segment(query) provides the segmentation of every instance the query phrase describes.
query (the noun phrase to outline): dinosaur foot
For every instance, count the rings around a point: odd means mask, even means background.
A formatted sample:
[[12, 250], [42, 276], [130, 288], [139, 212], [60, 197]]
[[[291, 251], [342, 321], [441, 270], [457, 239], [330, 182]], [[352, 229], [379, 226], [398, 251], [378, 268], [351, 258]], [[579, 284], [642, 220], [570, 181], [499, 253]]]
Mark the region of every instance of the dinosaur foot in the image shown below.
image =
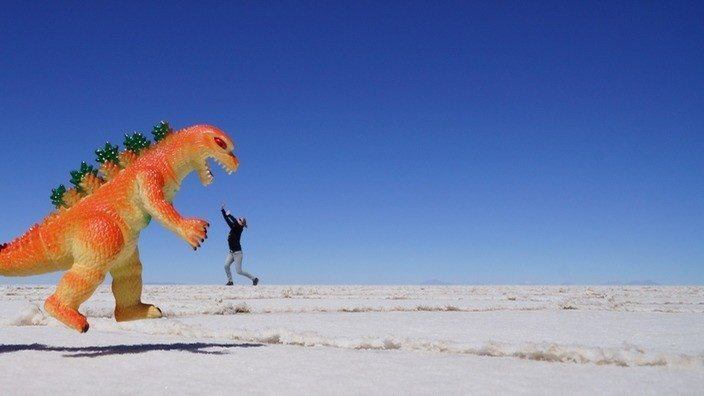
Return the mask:
[[81, 314], [75, 309], [68, 307], [60, 302], [56, 296], [52, 295], [46, 301], [44, 306], [47, 312], [52, 316], [67, 326], [81, 333], [88, 332], [89, 326], [85, 316]]
[[157, 307], [153, 305], [141, 303], [137, 305], [126, 307], [116, 307], [115, 312], [115, 317], [116, 321], [120, 322], [144, 319], [161, 318], [163, 315], [161, 310]]

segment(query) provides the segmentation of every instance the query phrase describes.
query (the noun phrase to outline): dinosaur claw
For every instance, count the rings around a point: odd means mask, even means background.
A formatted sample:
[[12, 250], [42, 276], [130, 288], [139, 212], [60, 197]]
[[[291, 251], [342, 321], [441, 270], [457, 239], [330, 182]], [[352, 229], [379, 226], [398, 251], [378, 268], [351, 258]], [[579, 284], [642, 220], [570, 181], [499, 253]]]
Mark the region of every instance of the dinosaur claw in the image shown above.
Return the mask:
[[205, 221], [198, 219], [185, 219], [184, 228], [182, 232], [182, 236], [188, 244], [192, 247], [194, 251], [201, 247], [201, 242], [202, 244], [207, 236], [207, 226], [204, 224], [210, 224]]

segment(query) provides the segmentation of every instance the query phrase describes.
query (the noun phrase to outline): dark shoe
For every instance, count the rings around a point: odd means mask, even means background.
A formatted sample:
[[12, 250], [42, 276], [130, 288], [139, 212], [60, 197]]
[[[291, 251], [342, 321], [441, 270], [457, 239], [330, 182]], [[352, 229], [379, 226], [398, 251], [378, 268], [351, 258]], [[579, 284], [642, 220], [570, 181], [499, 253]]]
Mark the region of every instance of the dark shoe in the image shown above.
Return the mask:
[[253, 286], [254, 286], [258, 285], [259, 281], [259, 280], [260, 279], [255, 277], [253, 280]]
[[228, 281], [226, 285], [227, 286], [232, 286], [234, 285], [232, 281]]

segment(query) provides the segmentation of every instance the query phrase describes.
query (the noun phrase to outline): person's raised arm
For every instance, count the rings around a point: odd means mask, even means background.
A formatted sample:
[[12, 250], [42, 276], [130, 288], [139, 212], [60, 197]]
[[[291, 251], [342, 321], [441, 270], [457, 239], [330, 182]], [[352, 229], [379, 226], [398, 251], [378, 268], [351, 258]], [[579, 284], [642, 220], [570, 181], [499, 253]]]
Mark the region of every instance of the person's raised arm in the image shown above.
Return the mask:
[[225, 210], [224, 205], [221, 208], [221, 212], [223, 217], [227, 223], [230, 228], [233, 228], [235, 224], [231, 215], [228, 211]]

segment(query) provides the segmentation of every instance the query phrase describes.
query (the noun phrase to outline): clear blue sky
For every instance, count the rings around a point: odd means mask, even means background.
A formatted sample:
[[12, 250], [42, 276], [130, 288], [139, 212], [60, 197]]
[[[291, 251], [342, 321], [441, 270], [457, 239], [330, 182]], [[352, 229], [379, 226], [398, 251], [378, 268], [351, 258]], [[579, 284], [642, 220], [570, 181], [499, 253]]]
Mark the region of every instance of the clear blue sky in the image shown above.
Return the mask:
[[[4, 4], [0, 17], [0, 239], [9, 241], [52, 210], [48, 195], [83, 160], [93, 160], [93, 150], [108, 140], [119, 144], [125, 131], [143, 130], [164, 118], [177, 128], [206, 121], [229, 131], [239, 144], [240, 172], [230, 177], [217, 171], [215, 185], [204, 189], [192, 175], [175, 201], [182, 214], [207, 218], [213, 224], [207, 244], [197, 253], [155, 222], [143, 233], [141, 247], [147, 282], [223, 283], [226, 229], [218, 213], [220, 201], [249, 219], [250, 227], [244, 236], [245, 266], [268, 283], [415, 283], [434, 278], [454, 283], [596, 283], [638, 280], [687, 284], [704, 282], [704, 10], [703, 2], [562, 2], [520, 2], [406, 2], [382, 7], [379, 2], [285, 3], [244, 2], [239, 4], [175, 5], [165, 2], [147, 6], [68, 2], [57, 5]], [[53, 282], [54, 275], [28, 279], [32, 282]], [[21, 278], [2, 278], [0, 282], [19, 282]]]

